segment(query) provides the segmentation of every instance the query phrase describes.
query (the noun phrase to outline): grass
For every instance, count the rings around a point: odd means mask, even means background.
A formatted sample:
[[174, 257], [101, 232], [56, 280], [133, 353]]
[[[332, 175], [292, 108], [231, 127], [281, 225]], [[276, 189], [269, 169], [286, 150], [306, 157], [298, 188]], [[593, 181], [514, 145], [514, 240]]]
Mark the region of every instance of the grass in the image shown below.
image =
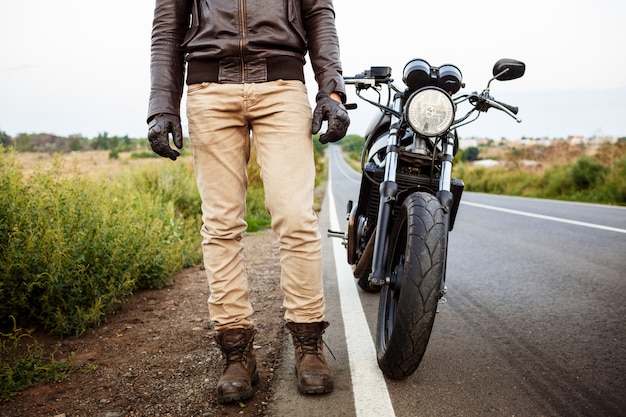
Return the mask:
[[60, 381], [70, 373], [71, 363], [64, 361], [56, 361], [54, 354], [48, 355], [44, 354], [44, 349], [32, 336], [32, 332], [24, 330], [16, 326], [14, 317], [12, 329], [5, 333], [0, 332], [0, 401], [9, 401], [15, 398], [18, 392], [28, 387], [41, 382]]

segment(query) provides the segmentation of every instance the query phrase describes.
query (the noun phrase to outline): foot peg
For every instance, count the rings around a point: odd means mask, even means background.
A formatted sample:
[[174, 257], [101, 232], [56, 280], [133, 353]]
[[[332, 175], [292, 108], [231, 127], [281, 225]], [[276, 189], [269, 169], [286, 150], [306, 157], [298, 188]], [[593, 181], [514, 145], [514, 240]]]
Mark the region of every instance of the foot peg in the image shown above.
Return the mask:
[[338, 238], [342, 239], [342, 244], [347, 247], [347, 233], [345, 232], [339, 231], [335, 231], [328, 229], [327, 232], [327, 237]]

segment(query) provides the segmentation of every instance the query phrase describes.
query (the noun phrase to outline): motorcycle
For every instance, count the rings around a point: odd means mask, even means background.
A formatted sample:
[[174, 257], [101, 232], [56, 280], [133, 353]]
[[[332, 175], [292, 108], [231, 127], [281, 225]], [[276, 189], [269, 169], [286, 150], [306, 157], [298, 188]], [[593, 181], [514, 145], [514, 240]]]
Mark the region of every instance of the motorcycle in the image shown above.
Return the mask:
[[[353, 77], [344, 77], [346, 85], [354, 85], [358, 97], [381, 111], [368, 128], [361, 156], [361, 183], [357, 204], [349, 200], [347, 210], [348, 232], [328, 230], [328, 236], [341, 238], [347, 250], [347, 258], [360, 287], [366, 292], [380, 292], [376, 331], [376, 347], [378, 364], [384, 375], [393, 379], [403, 379], [413, 374], [423, 358], [432, 330], [439, 301], [446, 293], [446, 267], [449, 234], [453, 229], [464, 187], [463, 180], [452, 178], [452, 166], [458, 147], [457, 129], [476, 120], [481, 114], [493, 108], [504, 112], [519, 122], [518, 108], [496, 100], [491, 95], [491, 84], [494, 80], [505, 81], [523, 77], [526, 65], [519, 60], [501, 59], [495, 63], [491, 78], [483, 92], [459, 93], [464, 86], [460, 69], [450, 64], [435, 67], [422, 59], [413, 59], [403, 69], [404, 89], [394, 85], [390, 67], [373, 67]], [[375, 92], [379, 97], [376, 101], [364, 96], [365, 91]], [[386, 104], [382, 102], [382, 87], [386, 87]], [[470, 107], [465, 114], [459, 110], [461, 105]], [[348, 104], [348, 109], [356, 109], [356, 104]]]

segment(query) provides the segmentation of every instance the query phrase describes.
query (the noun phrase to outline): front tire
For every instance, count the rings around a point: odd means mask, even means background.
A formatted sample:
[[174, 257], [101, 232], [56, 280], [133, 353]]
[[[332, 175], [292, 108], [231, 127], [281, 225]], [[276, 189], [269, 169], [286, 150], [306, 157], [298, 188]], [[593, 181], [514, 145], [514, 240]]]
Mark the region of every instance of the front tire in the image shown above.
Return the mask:
[[378, 363], [385, 376], [395, 379], [403, 379], [413, 374], [419, 365], [425, 352], [433, 326], [445, 271], [447, 236], [444, 208], [435, 196], [422, 192], [416, 192], [407, 197], [400, 208], [394, 227], [389, 239], [386, 272], [391, 282], [384, 286], [380, 295], [377, 328], [377, 353]]

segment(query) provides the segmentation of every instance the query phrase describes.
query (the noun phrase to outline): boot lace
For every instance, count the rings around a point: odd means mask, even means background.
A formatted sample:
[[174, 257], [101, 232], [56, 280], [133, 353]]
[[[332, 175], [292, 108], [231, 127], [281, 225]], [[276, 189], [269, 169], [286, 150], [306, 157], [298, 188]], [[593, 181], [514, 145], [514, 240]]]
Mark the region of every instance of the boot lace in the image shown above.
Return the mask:
[[300, 359], [306, 354], [320, 355], [322, 348], [320, 342], [327, 348], [331, 356], [336, 360], [334, 355], [330, 348], [327, 344], [322, 338], [322, 334], [294, 334], [300, 346]]
[[226, 366], [227, 366], [233, 363], [239, 362], [246, 363], [246, 354], [245, 356], [247, 345], [245, 344], [240, 345], [228, 346], [222, 346], [221, 349], [226, 360]]

